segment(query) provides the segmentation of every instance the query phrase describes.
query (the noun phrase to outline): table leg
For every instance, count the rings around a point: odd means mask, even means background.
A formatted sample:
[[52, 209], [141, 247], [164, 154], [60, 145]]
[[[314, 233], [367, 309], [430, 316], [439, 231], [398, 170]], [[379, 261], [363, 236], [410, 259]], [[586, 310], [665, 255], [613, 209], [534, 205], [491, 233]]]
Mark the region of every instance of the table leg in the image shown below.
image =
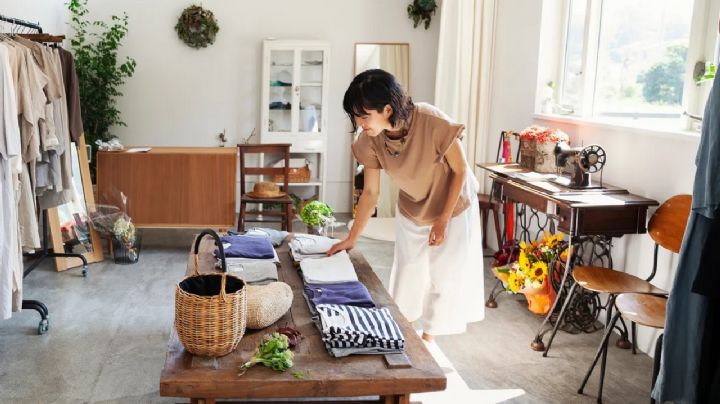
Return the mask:
[[215, 404], [216, 402], [217, 401], [213, 398], [191, 398], [191, 404]]
[[[560, 300], [568, 278], [572, 270], [571, 266], [574, 258], [573, 256], [575, 251], [573, 244], [575, 236], [574, 237], [574, 232], [570, 232], [568, 240], [568, 253], [566, 257], [565, 266], [557, 295], [550, 310], [545, 317], [538, 330], [534, 339], [531, 344], [531, 350], [544, 352], [545, 357], [547, 353], [545, 345], [543, 342], [543, 337], [546, 331], [544, 331], [546, 324], [548, 324]], [[570, 228], [573, 229], [573, 225], [575, 222], [574, 213], [571, 216]], [[557, 318], [558, 322], [562, 321], [562, 318]], [[566, 296], [566, 300], [572, 296]], [[573, 285], [575, 285], [574, 280], [573, 281]]]
[[397, 395], [393, 395], [385, 396], [381, 397], [381, 403], [386, 404], [410, 404], [410, 394], [401, 394]]

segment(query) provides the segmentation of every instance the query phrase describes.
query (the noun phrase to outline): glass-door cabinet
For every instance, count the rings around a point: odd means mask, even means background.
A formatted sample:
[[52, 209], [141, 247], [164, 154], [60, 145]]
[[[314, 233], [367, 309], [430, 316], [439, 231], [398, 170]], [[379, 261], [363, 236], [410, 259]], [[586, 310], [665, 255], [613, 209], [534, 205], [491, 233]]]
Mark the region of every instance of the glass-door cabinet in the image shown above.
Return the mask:
[[329, 46], [327, 42], [310, 41], [265, 40], [263, 48], [263, 74], [261, 135], [263, 143], [287, 142], [293, 144], [294, 152], [317, 150], [325, 144], [327, 103]]
[[329, 59], [329, 43], [324, 41], [286, 40], [263, 40], [261, 116], [261, 143], [290, 143], [293, 156], [307, 159], [313, 177], [304, 184], [295, 183], [295, 187], [311, 187], [315, 190], [306, 189], [307, 193], [323, 198], [325, 179], [325, 161], [327, 130]]

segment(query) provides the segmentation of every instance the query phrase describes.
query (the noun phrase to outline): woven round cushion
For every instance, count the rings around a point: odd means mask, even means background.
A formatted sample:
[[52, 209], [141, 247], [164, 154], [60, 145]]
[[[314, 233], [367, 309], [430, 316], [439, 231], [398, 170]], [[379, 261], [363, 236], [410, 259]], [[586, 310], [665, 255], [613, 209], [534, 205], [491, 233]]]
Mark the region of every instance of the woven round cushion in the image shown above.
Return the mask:
[[293, 298], [293, 294], [289, 285], [283, 282], [275, 282], [265, 285], [247, 285], [247, 328], [254, 329], [261, 329], [269, 326], [273, 324], [277, 321], [290, 309]]

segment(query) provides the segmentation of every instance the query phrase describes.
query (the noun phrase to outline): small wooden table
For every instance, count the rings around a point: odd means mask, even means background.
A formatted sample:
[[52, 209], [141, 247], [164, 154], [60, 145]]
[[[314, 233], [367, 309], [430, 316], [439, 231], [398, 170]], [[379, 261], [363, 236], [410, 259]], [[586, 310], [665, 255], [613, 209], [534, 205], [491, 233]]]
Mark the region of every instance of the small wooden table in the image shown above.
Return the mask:
[[[276, 329], [275, 325], [259, 331], [247, 331], [235, 352], [220, 358], [198, 357], [186, 352], [178, 339], [174, 329], [169, 340], [166, 361], [160, 377], [160, 395], [165, 396], [190, 398], [192, 403], [214, 403], [218, 399], [260, 399], [334, 397], [368, 397], [365, 401], [352, 401], [352, 403], [408, 404], [412, 393], [439, 391], [446, 389], [446, 378], [411, 325], [403, 316], [363, 256], [356, 250], [349, 252], [359, 279], [367, 287], [377, 306], [389, 308], [406, 339], [405, 356], [357, 355], [341, 358], [331, 357], [325, 348], [318, 329], [312, 321], [308, 307], [303, 295], [303, 285], [298, 271], [293, 267], [286, 242], [277, 250], [282, 264], [278, 271], [279, 279], [291, 286], [294, 296], [291, 310], [275, 324], [279, 326], [288, 324], [301, 332], [305, 338], [295, 352], [293, 371], [304, 372], [304, 379], [295, 379], [289, 371], [277, 372], [260, 365], [251, 368], [242, 376], [238, 376], [239, 366], [251, 357], [263, 335]], [[200, 244], [200, 272], [214, 271], [212, 253], [214, 246], [212, 240], [207, 238]], [[187, 274], [193, 272], [192, 253], [188, 262]]]

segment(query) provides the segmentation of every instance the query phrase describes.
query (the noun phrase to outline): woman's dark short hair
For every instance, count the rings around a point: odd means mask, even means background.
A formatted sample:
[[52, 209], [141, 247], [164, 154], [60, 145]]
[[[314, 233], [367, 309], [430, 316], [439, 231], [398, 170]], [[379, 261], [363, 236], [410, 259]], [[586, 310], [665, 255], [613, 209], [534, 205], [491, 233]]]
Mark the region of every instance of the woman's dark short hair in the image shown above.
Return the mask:
[[354, 78], [345, 93], [343, 101], [343, 108], [348, 115], [353, 127], [353, 133], [358, 129], [354, 118], [359, 116], [366, 115], [367, 111], [374, 110], [381, 113], [386, 105], [392, 106], [393, 113], [389, 118], [391, 125], [395, 126], [398, 121], [407, 121], [414, 105], [411, 98], [406, 91], [393, 75], [381, 69], [371, 69], [361, 73]]

